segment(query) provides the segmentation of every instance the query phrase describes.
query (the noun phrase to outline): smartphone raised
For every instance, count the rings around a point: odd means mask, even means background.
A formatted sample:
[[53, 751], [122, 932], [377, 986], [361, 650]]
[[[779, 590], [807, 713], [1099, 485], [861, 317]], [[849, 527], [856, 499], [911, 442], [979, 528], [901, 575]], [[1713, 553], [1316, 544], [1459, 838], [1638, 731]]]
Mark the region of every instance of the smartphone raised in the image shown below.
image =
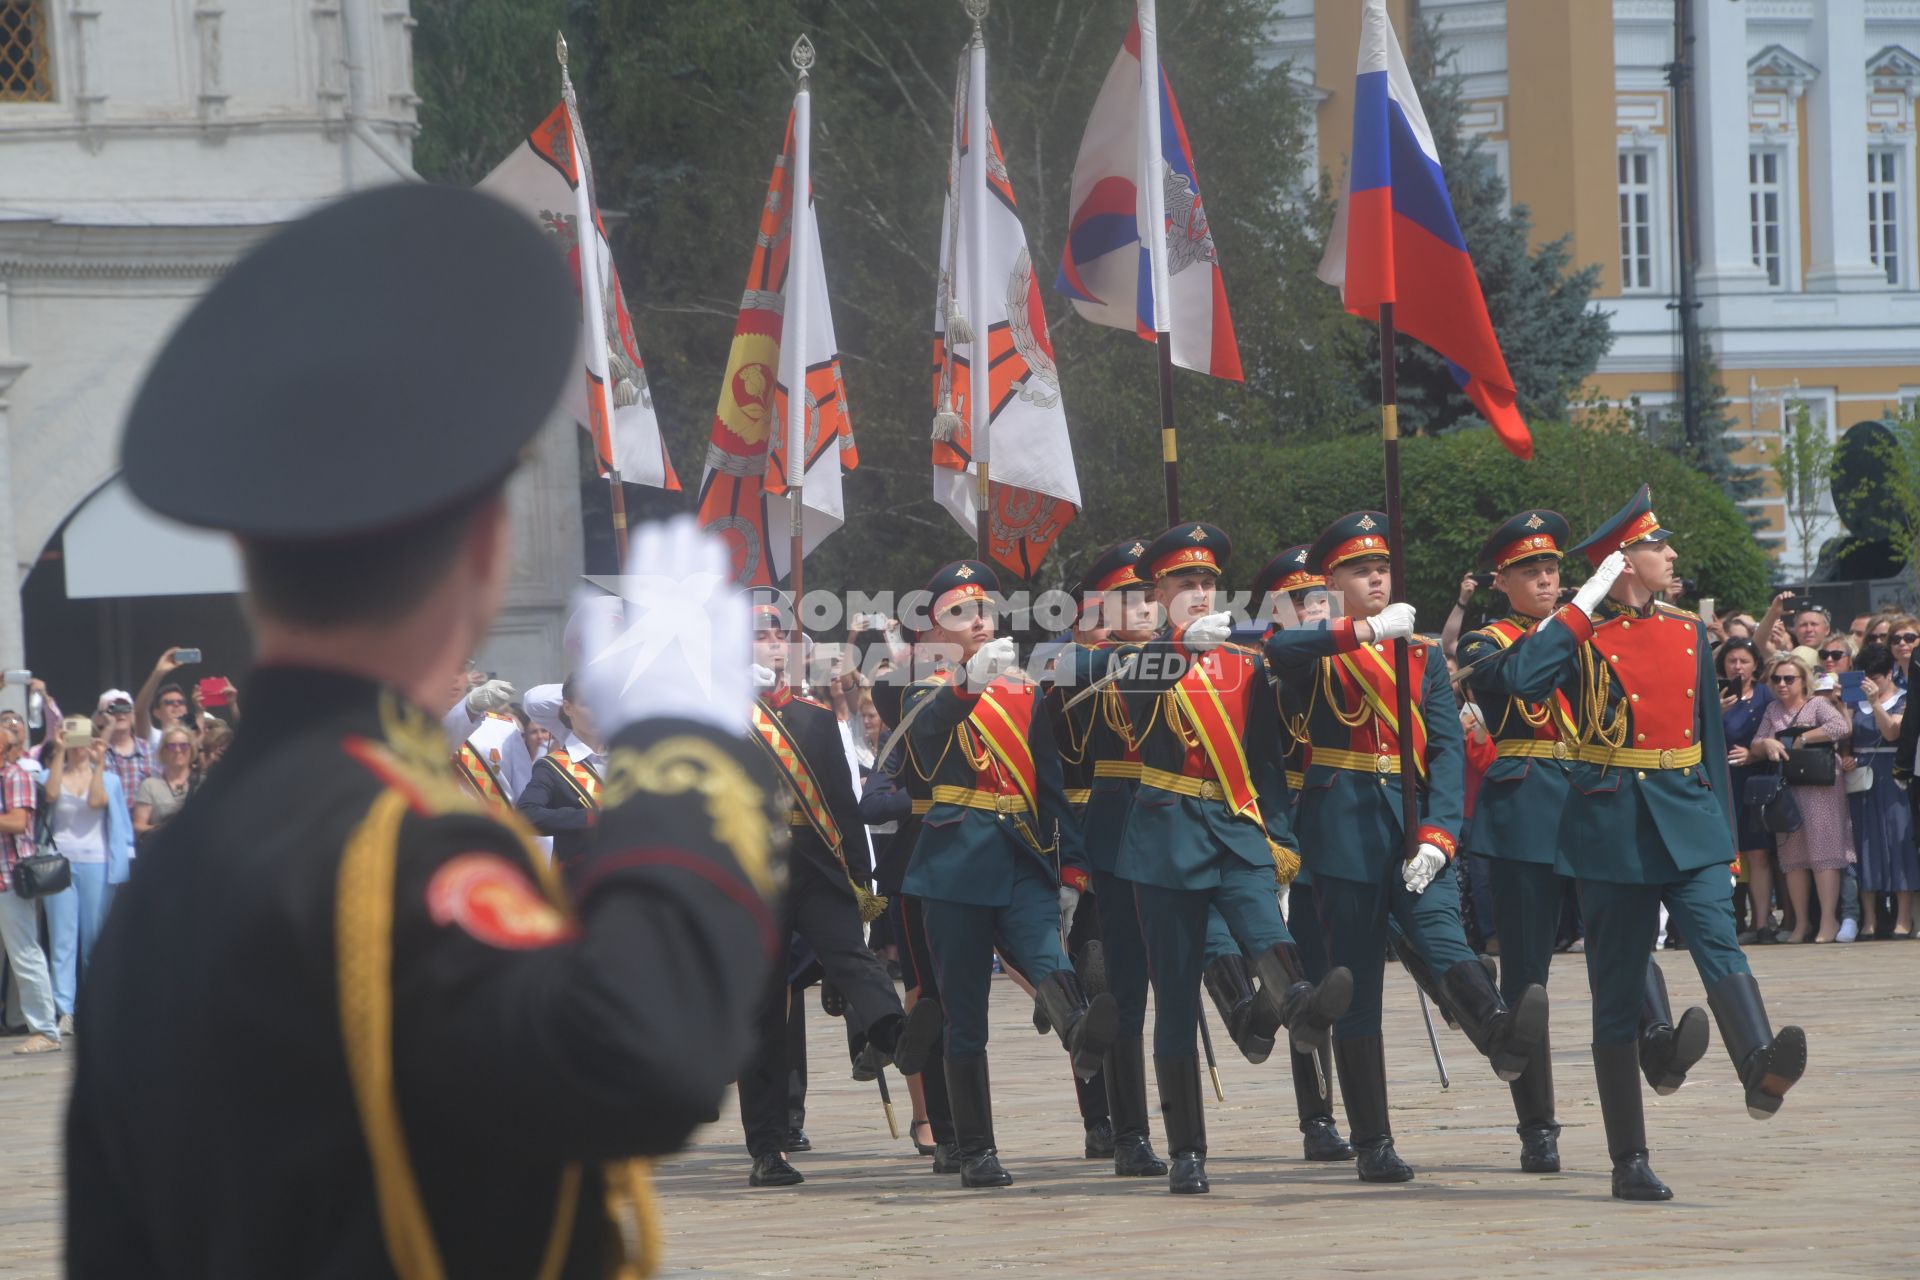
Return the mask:
[[1843, 701], [1858, 704], [1866, 702], [1862, 684], [1866, 673], [1855, 671], [1847, 671], [1838, 674], [1839, 691]]
[[191, 665], [200, 663], [203, 659], [202, 649], [196, 648], [180, 648], [175, 650], [174, 655], [175, 662], [180, 665]]
[[227, 681], [225, 677], [216, 676], [204, 678], [198, 681], [196, 686], [203, 707], [212, 708], [225, 706], [228, 702]]

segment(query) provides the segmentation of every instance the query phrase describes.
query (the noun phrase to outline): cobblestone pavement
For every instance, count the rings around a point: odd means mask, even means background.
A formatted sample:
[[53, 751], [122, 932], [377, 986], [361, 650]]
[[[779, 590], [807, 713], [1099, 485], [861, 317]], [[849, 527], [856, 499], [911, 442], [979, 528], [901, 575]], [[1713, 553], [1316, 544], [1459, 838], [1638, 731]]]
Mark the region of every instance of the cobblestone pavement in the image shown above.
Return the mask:
[[[1010, 1190], [961, 1192], [954, 1178], [932, 1176], [904, 1138], [911, 1105], [904, 1082], [891, 1078], [902, 1140], [890, 1141], [874, 1087], [846, 1079], [841, 1026], [810, 1006], [813, 1082], [807, 1126], [817, 1150], [793, 1157], [808, 1181], [795, 1189], [751, 1189], [731, 1098], [722, 1120], [659, 1174], [672, 1275], [836, 1277], [929, 1272], [1102, 1276], [1404, 1274], [1430, 1279], [1495, 1276], [1916, 1276], [1920, 1268], [1920, 944], [1758, 948], [1751, 955], [1776, 1021], [1799, 1021], [1811, 1038], [1810, 1073], [1772, 1122], [1748, 1120], [1718, 1035], [1690, 1084], [1669, 1099], [1646, 1094], [1653, 1167], [1677, 1192], [1669, 1205], [1625, 1205], [1609, 1199], [1607, 1159], [1584, 1034], [1589, 1014], [1580, 956], [1557, 956], [1552, 990], [1563, 1175], [1520, 1175], [1508, 1094], [1459, 1033], [1440, 1030], [1453, 1087], [1440, 1090], [1410, 984], [1390, 965], [1385, 1019], [1397, 1148], [1419, 1172], [1410, 1185], [1362, 1186], [1350, 1166], [1303, 1163], [1283, 1057], [1256, 1068], [1235, 1055], [1221, 1062], [1227, 1103], [1208, 1102], [1210, 1196], [1171, 1198], [1160, 1180], [1121, 1180], [1081, 1154], [1081, 1131], [1062, 1053], [1030, 1029], [1030, 1003], [1009, 981], [995, 980], [991, 1056], [1002, 1158], [1018, 1181]], [[0, 1277], [59, 1274], [59, 1118], [71, 1054], [16, 1060], [0, 1040]], [[1705, 1003], [1685, 953], [1662, 956], [1676, 1003]]]

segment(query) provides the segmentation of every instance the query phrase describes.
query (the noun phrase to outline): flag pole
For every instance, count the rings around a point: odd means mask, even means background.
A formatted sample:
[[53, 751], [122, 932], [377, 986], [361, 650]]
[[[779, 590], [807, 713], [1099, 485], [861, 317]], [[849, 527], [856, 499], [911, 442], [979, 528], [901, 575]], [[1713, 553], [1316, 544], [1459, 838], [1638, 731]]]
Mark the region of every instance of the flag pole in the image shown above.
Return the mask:
[[974, 24], [970, 43], [967, 106], [968, 151], [964, 167], [972, 325], [968, 390], [971, 448], [976, 470], [976, 558], [986, 563], [990, 558], [990, 493], [991, 335], [987, 320], [986, 189], [991, 141], [986, 104], [986, 55], [982, 28], [990, 0], [964, 0], [964, 8]]
[[[1396, 376], [1394, 303], [1382, 302], [1379, 309], [1381, 411], [1392, 600], [1405, 601], [1407, 588], [1403, 531]], [[1410, 663], [1411, 639], [1394, 643], [1394, 667], [1401, 776], [1400, 784], [1403, 834], [1403, 857], [1410, 862], [1418, 846], [1417, 764], [1414, 747]]]
[[563, 34], [556, 31], [556, 55], [561, 71], [563, 101], [569, 120], [570, 142], [577, 164], [575, 191], [576, 232], [585, 336], [608, 369], [589, 389], [599, 402], [606, 438], [595, 440], [596, 451], [606, 458], [616, 568], [623, 571], [627, 546], [627, 521], [624, 492], [614, 454], [614, 403], [611, 385], [611, 357], [604, 319], [604, 289], [600, 277], [598, 228], [595, 220], [591, 167], [575, 92], [569, 72], [568, 47]]
[[1157, 344], [1161, 438], [1168, 525], [1177, 524], [1180, 518], [1178, 455], [1173, 399], [1169, 285], [1164, 190], [1161, 183], [1162, 155], [1160, 72], [1157, 51], [1157, 20], [1154, 0], [1137, 0], [1137, 18], [1140, 34], [1142, 137], [1141, 209], [1149, 256], [1153, 323]]
[[794, 168], [791, 191], [791, 216], [782, 337], [782, 365], [787, 351], [794, 353], [788, 390], [786, 481], [790, 503], [790, 587], [794, 602], [796, 631], [800, 625], [804, 551], [803, 491], [807, 416], [807, 320], [809, 267], [802, 259], [812, 237], [803, 233], [811, 212], [810, 139], [810, 70], [815, 60], [815, 50], [804, 32], [791, 47], [790, 59], [798, 74], [794, 104]]

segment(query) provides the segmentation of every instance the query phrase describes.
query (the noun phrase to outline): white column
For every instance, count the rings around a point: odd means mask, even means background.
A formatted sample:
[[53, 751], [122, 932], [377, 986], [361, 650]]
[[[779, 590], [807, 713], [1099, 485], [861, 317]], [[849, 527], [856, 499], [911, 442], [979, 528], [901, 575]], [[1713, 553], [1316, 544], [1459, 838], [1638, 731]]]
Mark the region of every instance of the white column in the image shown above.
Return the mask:
[[[24, 667], [24, 618], [20, 593], [28, 567], [19, 563], [16, 549], [14, 488], [11, 461], [11, 435], [10, 410], [5, 397], [14, 380], [26, 367], [24, 363], [8, 360], [0, 353], [0, 568], [6, 575], [0, 582], [0, 669], [18, 669]], [[25, 691], [9, 687], [0, 691], [0, 704], [25, 713]], [[4, 290], [0, 290], [0, 312], [4, 312], [7, 302]], [[0, 338], [4, 338], [4, 327], [0, 325]]]
[[1809, 169], [1809, 225], [1811, 254], [1806, 273], [1807, 292], [1877, 291], [1886, 289], [1885, 273], [1869, 259], [1865, 177], [1867, 96], [1865, 30], [1860, 9], [1848, 4], [1817, 5], [1809, 34], [1808, 57], [1821, 71], [1807, 93], [1807, 127], [1802, 156]]
[[1697, 283], [1702, 295], [1759, 292], [1769, 288], [1765, 273], [1753, 264], [1749, 199], [1749, 85], [1747, 63], [1745, 6], [1714, 0], [1692, 0], [1696, 40], [1693, 59], [1695, 98], [1695, 190], [1699, 236]]

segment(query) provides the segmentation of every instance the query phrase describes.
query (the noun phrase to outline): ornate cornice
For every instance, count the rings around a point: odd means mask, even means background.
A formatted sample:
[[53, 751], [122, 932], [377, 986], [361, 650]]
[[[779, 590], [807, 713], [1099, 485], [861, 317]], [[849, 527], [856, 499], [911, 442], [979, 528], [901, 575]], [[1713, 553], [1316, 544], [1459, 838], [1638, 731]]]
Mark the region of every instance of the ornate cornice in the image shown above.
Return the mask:
[[199, 261], [110, 262], [79, 260], [16, 258], [0, 260], [0, 278], [15, 280], [39, 278], [66, 279], [209, 279], [218, 277], [230, 267], [232, 260]]

